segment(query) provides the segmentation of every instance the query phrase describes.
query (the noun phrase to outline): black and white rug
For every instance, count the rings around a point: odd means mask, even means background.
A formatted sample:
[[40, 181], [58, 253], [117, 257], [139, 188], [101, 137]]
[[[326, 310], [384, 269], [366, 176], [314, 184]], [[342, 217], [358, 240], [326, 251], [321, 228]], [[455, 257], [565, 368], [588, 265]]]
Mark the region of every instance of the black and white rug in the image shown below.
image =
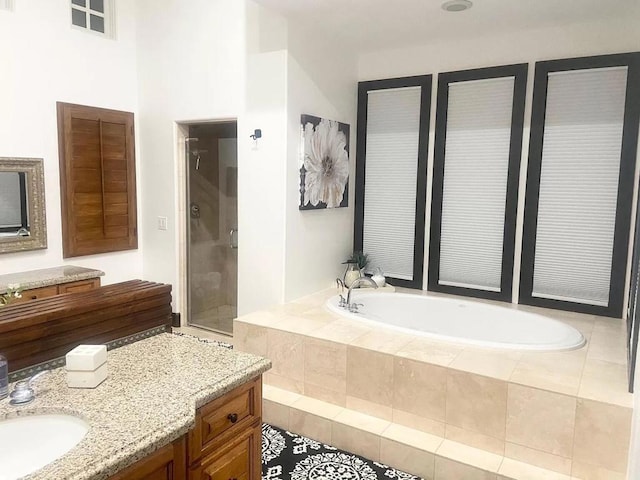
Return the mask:
[[385, 479], [408, 480], [420, 480], [419, 477], [400, 471], [383, 464], [369, 460], [308, 438], [278, 428], [265, 423], [262, 427], [262, 480], [381, 480]]

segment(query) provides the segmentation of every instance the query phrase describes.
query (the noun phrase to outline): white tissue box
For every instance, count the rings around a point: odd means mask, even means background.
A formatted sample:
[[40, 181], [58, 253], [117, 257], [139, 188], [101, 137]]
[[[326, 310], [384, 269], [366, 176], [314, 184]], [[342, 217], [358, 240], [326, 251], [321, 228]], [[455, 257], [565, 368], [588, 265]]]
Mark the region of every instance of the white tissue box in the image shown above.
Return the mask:
[[67, 371], [67, 383], [69, 388], [95, 388], [106, 379], [108, 374], [107, 369], [107, 364], [104, 363], [94, 371]]
[[79, 345], [66, 355], [67, 384], [71, 388], [95, 388], [107, 378], [107, 350], [105, 345]]
[[107, 350], [105, 345], [79, 345], [68, 353], [66, 355], [66, 369], [69, 371], [94, 371], [103, 365], [107, 360]]

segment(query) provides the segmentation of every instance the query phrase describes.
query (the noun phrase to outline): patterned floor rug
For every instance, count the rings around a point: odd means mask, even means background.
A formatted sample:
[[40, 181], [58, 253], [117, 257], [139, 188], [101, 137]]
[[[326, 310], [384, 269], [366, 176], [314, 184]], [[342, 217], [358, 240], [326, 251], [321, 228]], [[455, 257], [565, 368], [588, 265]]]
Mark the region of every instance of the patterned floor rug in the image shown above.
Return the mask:
[[371, 461], [364, 458], [316, 441], [278, 428], [264, 423], [262, 429], [262, 480], [387, 480], [391, 479], [402, 480], [420, 480], [419, 477], [400, 471], [380, 463]]

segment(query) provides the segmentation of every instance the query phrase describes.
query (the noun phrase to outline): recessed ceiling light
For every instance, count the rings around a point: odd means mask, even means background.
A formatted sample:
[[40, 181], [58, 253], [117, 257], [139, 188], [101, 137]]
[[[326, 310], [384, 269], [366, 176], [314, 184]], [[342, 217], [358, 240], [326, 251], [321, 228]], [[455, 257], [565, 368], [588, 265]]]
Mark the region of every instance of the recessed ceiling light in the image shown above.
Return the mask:
[[467, 0], [450, 0], [442, 3], [442, 9], [449, 12], [458, 12], [470, 9], [473, 5], [471, 1]]

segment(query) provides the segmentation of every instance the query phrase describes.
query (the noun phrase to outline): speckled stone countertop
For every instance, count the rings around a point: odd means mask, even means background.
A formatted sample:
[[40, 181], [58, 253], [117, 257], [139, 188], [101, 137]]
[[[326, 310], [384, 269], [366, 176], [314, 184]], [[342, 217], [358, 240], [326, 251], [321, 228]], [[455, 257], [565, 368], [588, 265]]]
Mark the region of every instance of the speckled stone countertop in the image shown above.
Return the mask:
[[32, 289], [90, 279], [104, 276], [104, 272], [99, 270], [69, 265], [45, 269], [1, 275], [0, 276], [0, 294], [6, 292], [8, 285], [13, 284], [19, 284], [22, 289]]
[[36, 399], [24, 407], [10, 406], [7, 399], [0, 400], [0, 420], [16, 416], [49, 413], [67, 413], [84, 419], [90, 426], [88, 433], [81, 442], [61, 458], [24, 478], [31, 480], [99, 480], [104, 479], [187, 433], [195, 424], [196, 409], [227, 392], [265, 372], [271, 365], [269, 360], [250, 354], [236, 352], [195, 338], [164, 333], [108, 352], [108, 379], [95, 389], [69, 389], [66, 384], [66, 372], [64, 368], [57, 369], [37, 380], [35, 385]]

